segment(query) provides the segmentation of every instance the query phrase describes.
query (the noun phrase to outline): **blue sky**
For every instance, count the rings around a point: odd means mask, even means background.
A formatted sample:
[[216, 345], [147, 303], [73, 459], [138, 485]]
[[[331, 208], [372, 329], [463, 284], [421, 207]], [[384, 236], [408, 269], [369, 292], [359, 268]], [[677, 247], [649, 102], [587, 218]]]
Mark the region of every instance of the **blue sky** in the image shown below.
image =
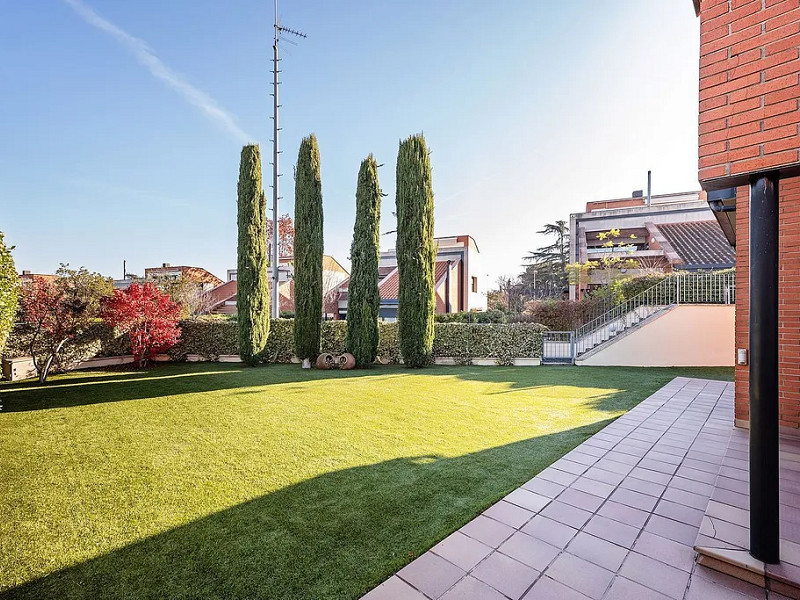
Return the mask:
[[[293, 212], [292, 169], [301, 137], [314, 131], [321, 146], [326, 251], [345, 262], [352, 237], [356, 175], [361, 160], [372, 151], [379, 162], [384, 198], [382, 231], [394, 230], [394, 170], [399, 139], [423, 131], [432, 152], [437, 235], [471, 234], [479, 242], [489, 278], [518, 272], [522, 256], [543, 241], [534, 234], [542, 224], [578, 212], [587, 200], [620, 197], [646, 185], [646, 170], [654, 171], [654, 194], [696, 189], [698, 23], [688, 0], [496, 0], [397, 0], [369, 1], [282, 0], [280, 14], [283, 24], [306, 32], [309, 38], [282, 47], [282, 212]], [[120, 278], [123, 258], [135, 274], [163, 262], [203, 266], [221, 277], [236, 263], [236, 186], [242, 141], [257, 141], [270, 156], [272, 2], [268, 0], [138, 0], [41, 0], [5, 3], [0, 24], [0, 79], [4, 87], [0, 124], [0, 228], [14, 245], [17, 268], [50, 273], [63, 261]], [[393, 247], [393, 238], [385, 235], [383, 248]]]

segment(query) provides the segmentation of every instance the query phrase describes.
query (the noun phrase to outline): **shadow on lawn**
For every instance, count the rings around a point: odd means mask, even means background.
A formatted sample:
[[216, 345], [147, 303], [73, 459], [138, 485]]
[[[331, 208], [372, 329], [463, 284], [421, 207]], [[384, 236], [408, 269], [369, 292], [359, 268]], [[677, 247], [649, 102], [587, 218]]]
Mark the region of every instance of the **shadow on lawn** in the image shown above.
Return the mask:
[[235, 506], [0, 593], [0, 599], [151, 599], [227, 598], [334, 599], [357, 598], [471, 518], [610, 422], [605, 421], [452, 458], [432, 456], [409, 457], [328, 473]]

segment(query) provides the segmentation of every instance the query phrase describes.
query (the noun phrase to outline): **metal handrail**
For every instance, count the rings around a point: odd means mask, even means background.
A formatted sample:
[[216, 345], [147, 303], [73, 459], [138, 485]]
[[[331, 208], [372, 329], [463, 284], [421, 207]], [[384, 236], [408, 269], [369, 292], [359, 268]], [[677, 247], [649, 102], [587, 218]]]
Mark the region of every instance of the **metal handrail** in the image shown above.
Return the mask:
[[584, 353], [622, 332], [670, 306], [677, 304], [731, 304], [735, 302], [735, 281], [733, 272], [712, 272], [708, 273], [678, 273], [665, 278], [653, 286], [626, 300], [575, 330], [575, 346], [576, 356]]

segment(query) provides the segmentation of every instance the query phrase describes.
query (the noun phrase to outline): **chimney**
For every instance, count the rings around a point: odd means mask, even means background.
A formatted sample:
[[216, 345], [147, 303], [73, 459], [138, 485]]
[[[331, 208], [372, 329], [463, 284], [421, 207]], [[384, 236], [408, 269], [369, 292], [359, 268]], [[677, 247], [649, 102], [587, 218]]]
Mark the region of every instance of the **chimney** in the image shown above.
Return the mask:
[[651, 199], [652, 177], [652, 171], [648, 170], [647, 185], [647, 198], [646, 202], [647, 206], [651, 206]]
[[23, 270], [22, 273], [23, 276], [27, 276], [31, 275], [31, 271], [29, 270]]
[[162, 263], [162, 268], [167, 268], [171, 267], [171, 264], [169, 263]]

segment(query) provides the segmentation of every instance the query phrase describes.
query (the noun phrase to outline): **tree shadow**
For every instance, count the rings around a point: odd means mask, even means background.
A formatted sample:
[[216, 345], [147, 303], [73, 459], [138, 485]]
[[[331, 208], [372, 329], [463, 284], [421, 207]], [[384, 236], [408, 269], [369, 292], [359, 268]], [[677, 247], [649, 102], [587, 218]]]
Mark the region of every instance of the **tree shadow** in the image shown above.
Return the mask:
[[131, 544], [0, 593], [0, 599], [74, 600], [105, 599], [235, 599], [262, 598], [334, 600], [358, 597], [609, 423], [610, 419], [456, 457], [424, 456], [407, 457], [326, 473]]
[[71, 374], [53, 378], [44, 386], [32, 381], [0, 385], [0, 404], [3, 412], [16, 412], [69, 407], [197, 393], [255, 387], [349, 377], [386, 376], [389, 369], [399, 377], [403, 375], [399, 367], [383, 367], [379, 369], [343, 371], [302, 370], [300, 366], [292, 364], [268, 365], [248, 368], [234, 363], [179, 363], [155, 366], [148, 369], [123, 372], [110, 371], [88, 376]]

